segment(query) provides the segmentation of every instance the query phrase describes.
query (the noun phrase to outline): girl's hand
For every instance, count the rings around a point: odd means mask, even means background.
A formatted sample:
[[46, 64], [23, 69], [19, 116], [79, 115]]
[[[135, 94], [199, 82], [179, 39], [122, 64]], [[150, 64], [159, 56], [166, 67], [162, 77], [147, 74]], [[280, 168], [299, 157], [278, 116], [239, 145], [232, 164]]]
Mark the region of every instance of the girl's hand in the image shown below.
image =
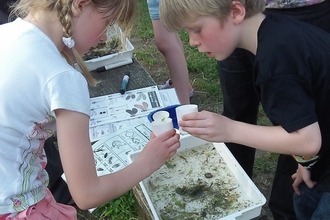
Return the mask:
[[180, 147], [180, 141], [179, 143], [180, 135], [176, 133], [175, 129], [166, 132], [156, 137], [153, 133], [151, 133], [151, 137], [149, 141], [140, 154], [138, 158], [138, 160], [144, 161], [143, 162], [144, 166], [149, 169], [148, 173], [151, 174], [155, 171], [159, 169], [166, 161], [176, 153], [178, 148]]
[[300, 195], [299, 186], [301, 182], [305, 182], [306, 184], [309, 188], [313, 188], [317, 183], [316, 182], [311, 180], [311, 171], [308, 170], [303, 167], [302, 165], [298, 164], [298, 168], [296, 173], [292, 175], [293, 182], [292, 186], [297, 195]]

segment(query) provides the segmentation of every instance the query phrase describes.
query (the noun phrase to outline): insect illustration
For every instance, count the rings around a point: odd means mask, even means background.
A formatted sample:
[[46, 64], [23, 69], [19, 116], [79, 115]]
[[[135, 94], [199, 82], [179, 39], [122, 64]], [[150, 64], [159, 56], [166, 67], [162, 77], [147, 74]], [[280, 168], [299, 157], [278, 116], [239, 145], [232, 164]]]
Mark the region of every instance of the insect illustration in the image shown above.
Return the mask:
[[113, 168], [117, 168], [121, 165], [118, 163], [116, 164], [115, 164], [111, 167]]
[[100, 147], [97, 149], [93, 150], [94, 153], [96, 153], [104, 150], [102, 145], [101, 147]]
[[138, 111], [136, 108], [131, 108], [133, 109], [127, 109], [126, 112], [130, 114], [131, 117], [134, 117]]
[[142, 105], [138, 104], [135, 104], [134, 106], [139, 109], [141, 109], [141, 112], [143, 112], [147, 110], [148, 108], [148, 103], [144, 102], [142, 102]]
[[112, 164], [112, 161], [113, 157], [112, 156], [108, 159], [108, 163], [111, 164]]
[[92, 119], [90, 119], [90, 125], [94, 125], [98, 122], [96, 120]]
[[140, 139], [139, 139], [135, 137], [135, 133], [131, 131], [126, 131], [125, 136], [129, 138], [130, 138], [133, 143], [138, 144], [140, 143]]
[[135, 99], [135, 94], [127, 94], [126, 99], [127, 100], [132, 99], [130, 98]]
[[116, 147], [118, 149], [122, 146], [126, 145], [125, 144], [125, 143], [118, 140], [116, 140], [112, 142], [112, 147], [115, 148]]
[[139, 93], [139, 94], [136, 100], [138, 101], [142, 99], [141, 98], [144, 100], [146, 100], [146, 95], [143, 93]]

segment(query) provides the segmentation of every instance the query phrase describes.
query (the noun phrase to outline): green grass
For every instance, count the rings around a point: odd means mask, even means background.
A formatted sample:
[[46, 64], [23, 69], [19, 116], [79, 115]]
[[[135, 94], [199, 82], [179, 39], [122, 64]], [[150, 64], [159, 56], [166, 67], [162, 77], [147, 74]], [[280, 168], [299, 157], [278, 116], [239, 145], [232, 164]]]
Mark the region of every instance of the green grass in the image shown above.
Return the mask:
[[[189, 45], [189, 37], [186, 31], [181, 31], [179, 35], [182, 41], [185, 52], [186, 59], [189, 73], [193, 75], [194, 85], [195, 90], [205, 91], [209, 97], [210, 96], [217, 98], [221, 98], [221, 93], [219, 89], [219, 83], [217, 69], [217, 64], [215, 60], [208, 57], [205, 54], [199, 53], [197, 48]], [[152, 26], [151, 21], [149, 15], [147, 4], [145, 0], [140, 0], [140, 8], [139, 19], [135, 30], [133, 34], [134, 37], [145, 40], [152, 39], [154, 38]], [[144, 47], [137, 50], [135, 50], [135, 55], [140, 61], [149, 66], [152, 66], [156, 64], [156, 59], [152, 56], [157, 48], [150, 49], [150, 47]]]
[[277, 162], [278, 154], [269, 152], [266, 152], [263, 156], [256, 158], [253, 169], [254, 171], [254, 173], [261, 173], [270, 174], [275, 172]]
[[139, 58], [139, 60], [143, 60], [144, 64], [148, 65], [149, 66], [154, 66], [156, 64], [157, 60], [153, 55], [154, 50], [137, 50], [139, 51], [135, 51], [135, 56]]
[[[194, 75], [194, 89], [205, 92], [209, 96], [217, 100], [221, 100], [222, 93], [221, 95], [217, 69], [217, 64], [215, 60], [208, 57], [204, 54], [198, 52], [197, 48], [190, 46], [188, 34], [184, 31], [179, 33], [179, 34], [184, 46], [188, 69], [190, 73]], [[94, 219], [115, 219], [121, 220], [138, 219], [135, 201], [132, 191], [130, 191], [122, 196], [96, 209], [93, 213]], [[153, 33], [152, 26], [148, 11], [146, 0], [140, 0], [140, 10], [139, 19], [136, 23], [135, 31], [132, 34], [133, 37], [145, 40], [152, 40], [154, 36]], [[255, 159], [255, 166], [256, 172], [264, 172], [269, 173], [274, 172], [277, 154], [268, 153], [263, 156]], [[155, 65], [157, 61], [153, 55], [157, 48], [144, 47], [134, 51], [134, 53], [138, 60], [149, 66]], [[258, 123], [264, 125], [270, 125], [269, 121], [260, 107], [259, 115], [259, 119]]]
[[94, 216], [98, 216], [98, 219], [110, 219], [108, 218], [115, 220], [133, 220], [137, 219], [137, 213], [135, 201], [134, 196], [132, 191], [130, 191], [114, 200], [107, 203], [97, 208], [93, 213]]

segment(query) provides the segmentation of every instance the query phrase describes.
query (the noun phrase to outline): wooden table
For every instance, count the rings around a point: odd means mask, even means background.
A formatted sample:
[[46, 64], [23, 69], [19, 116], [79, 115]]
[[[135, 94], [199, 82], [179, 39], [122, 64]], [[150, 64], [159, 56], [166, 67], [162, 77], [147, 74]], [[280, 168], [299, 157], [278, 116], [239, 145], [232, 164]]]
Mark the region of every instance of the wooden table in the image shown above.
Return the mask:
[[122, 80], [126, 72], [130, 72], [130, 77], [128, 85], [126, 90], [131, 90], [156, 85], [156, 82], [152, 79], [150, 75], [142, 66], [137, 60], [133, 59], [133, 63], [123, 66], [101, 72], [92, 71], [93, 78], [101, 82], [95, 87], [90, 86], [89, 89], [91, 97], [101, 96], [119, 92]]
[[[129, 82], [127, 86], [127, 91], [130, 90], [156, 85], [156, 82], [152, 79], [150, 75], [142, 66], [137, 60], [133, 59], [133, 63], [123, 66], [108, 70], [100, 73], [95, 71], [92, 72], [93, 77], [101, 83], [94, 87], [90, 86], [89, 88], [90, 96], [92, 97], [101, 96], [114, 93], [118, 93], [120, 88], [123, 77], [128, 70], [130, 73], [130, 77]], [[136, 200], [137, 210], [139, 219], [144, 220], [149, 220], [153, 219], [153, 215], [138, 183], [133, 189], [133, 192]]]

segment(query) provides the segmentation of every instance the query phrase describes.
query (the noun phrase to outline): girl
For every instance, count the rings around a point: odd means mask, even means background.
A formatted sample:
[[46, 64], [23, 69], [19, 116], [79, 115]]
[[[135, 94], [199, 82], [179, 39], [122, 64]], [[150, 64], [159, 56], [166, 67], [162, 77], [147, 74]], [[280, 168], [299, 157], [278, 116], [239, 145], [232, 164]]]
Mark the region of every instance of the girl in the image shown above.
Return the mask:
[[[44, 169], [47, 161], [43, 148], [45, 140], [57, 130], [58, 145], [63, 167], [71, 194], [76, 204], [82, 209], [87, 209], [98, 206], [123, 194], [163, 165], [166, 160], [175, 154], [179, 146], [179, 138], [174, 129], [156, 137], [152, 133], [150, 140], [136, 161], [119, 172], [99, 177], [97, 176], [88, 132], [89, 118], [89, 96], [86, 78], [90, 84], [95, 85], [95, 81], [88, 72], [80, 56], [89, 51], [90, 48], [107, 39], [106, 28], [115, 23], [120, 25], [124, 31], [129, 32], [131, 27], [137, 1], [131, 0], [21, 0], [14, 7], [13, 12], [18, 18], [14, 21], [0, 26], [0, 46], [1, 50], [0, 59], [0, 98], [2, 102], [0, 112], [0, 219], [76, 219], [76, 212], [73, 207], [57, 204], [47, 188], [48, 176]], [[85, 77], [72, 67], [74, 60], [78, 63]]]

